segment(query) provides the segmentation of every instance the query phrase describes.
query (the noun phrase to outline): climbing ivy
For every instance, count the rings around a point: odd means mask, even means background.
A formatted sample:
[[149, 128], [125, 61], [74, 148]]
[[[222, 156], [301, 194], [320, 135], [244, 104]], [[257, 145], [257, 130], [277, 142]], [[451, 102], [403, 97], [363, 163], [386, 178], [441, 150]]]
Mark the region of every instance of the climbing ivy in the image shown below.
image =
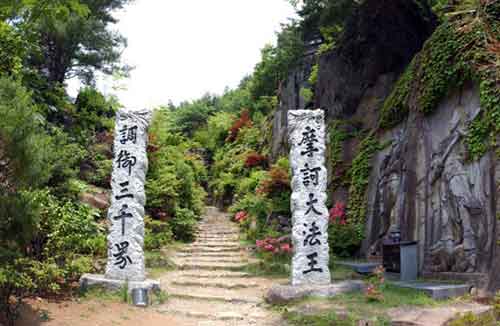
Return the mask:
[[351, 167], [348, 172], [348, 176], [350, 180], [349, 195], [349, 201], [347, 209], [348, 223], [354, 224], [359, 242], [363, 241], [364, 235], [364, 231], [366, 211], [366, 190], [368, 185], [371, 168], [371, 161], [375, 153], [383, 148], [372, 132], [367, 137], [362, 140], [359, 146], [359, 151], [352, 163]]
[[465, 81], [472, 80], [479, 84], [482, 113], [470, 124], [466, 141], [471, 158], [476, 159], [482, 156], [491, 146], [491, 136], [498, 133], [500, 118], [500, 77], [498, 64], [500, 53], [499, 22], [497, 18], [500, 14], [500, 3], [495, 2], [477, 8], [473, 17], [465, 15], [459, 18], [451, 18], [442, 23], [425, 44], [423, 49], [414, 59], [396, 85], [392, 93], [385, 102], [381, 114], [380, 127], [384, 129], [393, 127], [404, 120], [411, 110], [417, 110], [425, 114], [430, 114], [436, 109], [439, 103], [451, 90], [461, 86]]
[[342, 179], [344, 175], [344, 169], [342, 157], [342, 146], [344, 141], [352, 136], [350, 133], [346, 132], [344, 126], [346, 121], [338, 120], [333, 120], [329, 125], [329, 161], [331, 165], [332, 177], [332, 183], [333, 190], [342, 185]]

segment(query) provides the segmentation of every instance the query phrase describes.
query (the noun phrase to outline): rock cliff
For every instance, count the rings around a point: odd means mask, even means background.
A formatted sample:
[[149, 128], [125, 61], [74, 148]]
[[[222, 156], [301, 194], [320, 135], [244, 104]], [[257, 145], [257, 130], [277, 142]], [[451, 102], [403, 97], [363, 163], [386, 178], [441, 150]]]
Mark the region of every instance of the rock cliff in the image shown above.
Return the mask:
[[[497, 217], [500, 206], [498, 199], [500, 192], [500, 165], [495, 150], [489, 149], [479, 158], [471, 159], [466, 140], [469, 126], [484, 114], [480, 99], [482, 92], [477, 84], [466, 78], [462, 82], [453, 84], [437, 102], [431, 113], [420, 109], [418, 99], [411, 99], [422, 95], [417, 86], [405, 91], [413, 109], [401, 115], [391, 129], [381, 127], [381, 116], [385, 102], [398, 86], [395, 81], [406, 76], [402, 74], [438, 25], [436, 19], [424, 2], [397, 0], [375, 0], [365, 2], [349, 20], [342, 38], [334, 50], [324, 54], [306, 56], [299, 67], [292, 71], [280, 91], [280, 104], [274, 114], [271, 153], [274, 158], [286, 153], [287, 111], [307, 108], [309, 104], [300, 97], [300, 88], [308, 86], [308, 78], [315, 64], [319, 65], [317, 82], [314, 86], [314, 107], [324, 109], [329, 123], [329, 188], [332, 204], [345, 201], [353, 219], [364, 224], [364, 238], [357, 255], [365, 257], [381, 257], [381, 243], [395, 232], [400, 233], [402, 240], [417, 240], [419, 249], [419, 270], [421, 274], [472, 281], [479, 287], [492, 289], [498, 287], [497, 244]], [[378, 145], [372, 147], [371, 152], [363, 150], [367, 139], [375, 139]], [[354, 179], [353, 174], [359, 173], [359, 164], [367, 174], [365, 180]], [[420, 74], [419, 78], [424, 80], [428, 77]]]

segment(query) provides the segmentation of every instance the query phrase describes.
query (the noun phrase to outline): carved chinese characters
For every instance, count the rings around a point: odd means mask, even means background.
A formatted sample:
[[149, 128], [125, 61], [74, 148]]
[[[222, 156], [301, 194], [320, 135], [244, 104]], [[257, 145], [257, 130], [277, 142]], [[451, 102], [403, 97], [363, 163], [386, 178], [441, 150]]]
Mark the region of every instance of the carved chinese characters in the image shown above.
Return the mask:
[[327, 171], [325, 167], [325, 135], [324, 112], [320, 110], [295, 110], [288, 113], [289, 128], [290, 160], [292, 171], [292, 191], [291, 204], [293, 225], [292, 237], [295, 250], [292, 262], [292, 285], [313, 284], [330, 284], [330, 274], [328, 266], [329, 257], [328, 238], [327, 230], [328, 226], [328, 211], [325, 204], [326, 196]]
[[145, 199], [144, 184], [148, 165], [146, 149], [147, 145], [147, 130], [150, 118], [150, 112], [146, 111], [137, 112], [121, 111], [117, 114], [115, 134], [113, 168], [112, 179], [112, 193], [111, 204], [108, 214], [108, 219], [111, 225], [108, 237], [108, 259], [106, 271], [106, 278], [119, 280], [138, 281], [145, 280], [144, 254], [143, 250], [144, 234], [144, 209]]

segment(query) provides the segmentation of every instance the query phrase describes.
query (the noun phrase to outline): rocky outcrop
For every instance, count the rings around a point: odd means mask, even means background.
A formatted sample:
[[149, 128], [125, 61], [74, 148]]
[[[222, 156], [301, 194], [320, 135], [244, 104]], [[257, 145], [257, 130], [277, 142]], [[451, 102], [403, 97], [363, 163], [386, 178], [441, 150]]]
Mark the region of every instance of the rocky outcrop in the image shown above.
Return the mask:
[[[341, 118], [345, 115], [358, 115], [367, 127], [375, 126], [377, 119], [378, 111], [399, 75], [428, 38], [436, 26], [436, 19], [425, 2], [401, 0], [371, 0], [365, 2], [347, 23], [345, 35], [336, 49], [317, 58], [314, 49], [310, 49], [297, 67], [292, 70], [279, 89], [279, 105], [274, 114], [273, 121], [273, 135], [271, 143], [271, 156], [273, 160], [288, 153], [288, 145], [286, 140], [287, 126], [287, 111], [311, 108], [320, 108], [326, 111], [328, 120]], [[318, 79], [315, 88], [315, 103], [306, 102], [300, 95], [300, 89], [313, 86], [307, 82], [315, 63], [319, 63]]]
[[492, 192], [495, 182], [492, 173], [493, 153], [489, 153], [477, 161], [468, 162], [463, 141], [467, 125], [480, 111], [478, 90], [470, 85], [452, 94], [440, 104], [435, 114], [427, 117], [414, 113], [400, 126], [383, 134], [381, 138], [386, 141], [390, 141], [391, 145], [377, 154], [372, 162], [372, 172], [367, 193], [367, 211], [366, 238], [363, 248], [363, 254], [380, 255], [380, 243], [386, 239], [391, 231], [400, 231], [403, 240], [419, 240], [419, 265], [422, 272], [486, 273], [491, 268], [495, 238], [496, 215], [493, 206], [495, 196]]
[[[315, 107], [325, 109], [329, 118], [336, 118], [353, 115], [363, 109], [360, 105], [366, 95], [372, 94], [380, 100], [386, 97], [391, 89], [392, 83], [421, 48], [426, 39], [431, 35], [436, 26], [436, 19], [425, 1], [391, 0], [378, 0], [374, 1], [365, 1], [354, 15], [347, 21], [344, 34], [337, 48], [319, 58], [318, 80], [315, 91]], [[373, 106], [374, 102], [367, 106], [367, 115], [376, 111]]]
[[[329, 129], [330, 134], [340, 130], [349, 136], [340, 141], [334, 172], [329, 166], [329, 186], [332, 202], [349, 202], [351, 181], [345, 178], [359, 150], [361, 139], [369, 133], [384, 145], [369, 162], [370, 170], [364, 203], [365, 239], [358, 254], [363, 257], [380, 256], [382, 243], [393, 232], [400, 232], [402, 240], [418, 240], [420, 274], [470, 280], [471, 284], [491, 291], [500, 288], [500, 247], [498, 243], [500, 232], [497, 227], [497, 215], [500, 210], [500, 164], [494, 151], [488, 152], [479, 159], [472, 160], [464, 146], [467, 129], [473, 119], [481, 113], [479, 89], [476, 84], [466, 83], [447, 94], [430, 114], [424, 115], [416, 100], [407, 117], [391, 130], [379, 129], [380, 112], [385, 101], [393, 89], [396, 81], [437, 25], [435, 18], [423, 1], [367, 0], [347, 23], [343, 38], [335, 49], [319, 58], [319, 69], [313, 107], [325, 110], [329, 121], [341, 122], [341, 126]], [[289, 150], [283, 136], [287, 130], [286, 111], [307, 108], [307, 103], [297, 102], [301, 87], [307, 86], [307, 64], [292, 71], [280, 95], [280, 105], [274, 117], [272, 153], [275, 157]], [[309, 58], [309, 67], [315, 63]]]
[[309, 87], [308, 79], [311, 73], [312, 68], [316, 61], [315, 51], [312, 51], [302, 59], [299, 65], [292, 71], [291, 71], [287, 80], [283, 82], [279, 90], [279, 106], [274, 113], [272, 131], [273, 136], [271, 142], [271, 157], [274, 161], [280, 156], [284, 156], [288, 155], [287, 126], [288, 126], [287, 115], [288, 110], [301, 110], [306, 108], [309, 103], [304, 100], [300, 94], [300, 90], [305, 87]]

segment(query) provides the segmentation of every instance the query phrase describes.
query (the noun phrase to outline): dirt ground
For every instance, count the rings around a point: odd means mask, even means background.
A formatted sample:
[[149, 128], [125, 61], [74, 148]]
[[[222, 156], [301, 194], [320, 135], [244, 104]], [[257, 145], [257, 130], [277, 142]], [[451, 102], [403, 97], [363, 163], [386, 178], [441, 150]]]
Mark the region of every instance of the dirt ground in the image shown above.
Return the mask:
[[142, 325], [155, 326], [184, 325], [188, 326], [185, 319], [181, 320], [171, 316], [161, 314], [154, 309], [149, 308], [147, 309], [137, 308], [124, 303], [91, 299], [93, 300], [77, 301], [49, 302], [46, 300], [28, 300], [27, 305], [23, 306], [21, 319], [16, 322], [15, 326], [110, 326], [114, 325], [118, 326], [137, 326]]

